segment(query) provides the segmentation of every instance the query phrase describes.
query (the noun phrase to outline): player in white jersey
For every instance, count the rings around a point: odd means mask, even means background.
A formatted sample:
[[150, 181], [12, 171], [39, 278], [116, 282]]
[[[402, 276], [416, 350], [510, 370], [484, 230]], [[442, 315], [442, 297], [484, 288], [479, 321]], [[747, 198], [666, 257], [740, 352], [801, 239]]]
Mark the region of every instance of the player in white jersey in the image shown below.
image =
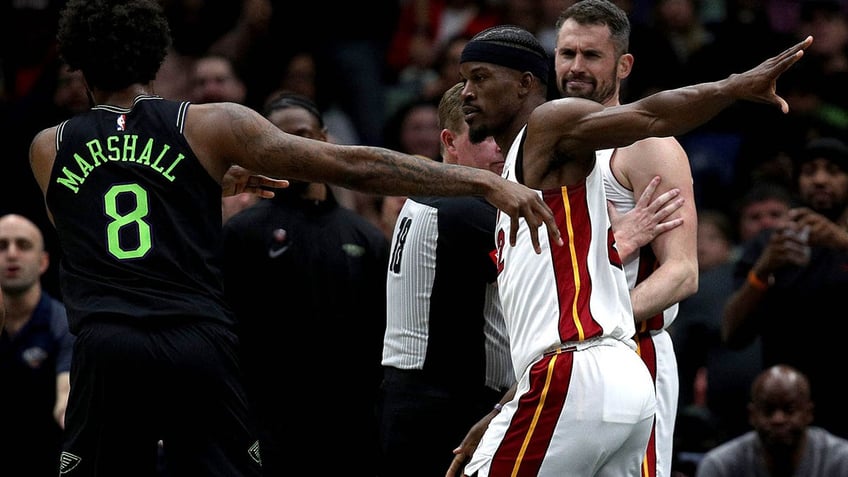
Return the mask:
[[[601, 174], [596, 167], [583, 182], [572, 187], [553, 188], [542, 191], [543, 198], [552, 210], [565, 240], [566, 246], [553, 248], [543, 240], [541, 255], [534, 252], [528, 233], [519, 232], [515, 247], [506, 246], [509, 217], [499, 217], [496, 239], [499, 246], [499, 286], [508, 328], [514, 365], [520, 374], [517, 390], [520, 399], [509, 401], [492, 422], [466, 470], [469, 474], [479, 469], [482, 475], [505, 475], [518, 465], [529, 475], [594, 475], [607, 469], [637, 469], [648, 438], [655, 409], [655, 398], [649, 373], [635, 352], [635, 332], [626, 280], [614, 242], [607, 212]], [[516, 161], [524, 135], [523, 130], [507, 155], [504, 177], [517, 181]], [[547, 458], [561, 453], [581, 458]]]
[[[460, 60], [465, 118], [473, 142], [492, 136], [509, 157], [505, 169], [508, 178], [538, 190], [554, 214], [567, 242], [561, 248], [542, 240], [534, 253], [529, 233], [522, 233], [513, 244], [506, 241], [506, 226], [512, 234], [521, 224], [500, 219], [497, 235], [499, 250], [499, 286], [518, 383], [512, 399], [506, 400], [502, 411], [491, 411], [492, 419], [464, 472], [484, 476], [519, 475], [639, 476], [642, 458], [650, 436], [655, 400], [650, 374], [633, 351], [635, 330], [626, 279], [611, 230], [602, 180], [595, 167], [595, 150], [625, 146], [645, 137], [682, 134], [706, 121], [739, 98], [773, 104], [788, 112], [788, 104], [775, 93], [777, 77], [798, 60], [812, 41], [810, 37], [752, 69], [720, 81], [662, 92], [631, 104], [606, 108], [588, 99], [568, 98], [547, 102], [548, 55], [531, 32], [506, 24], [479, 33], [466, 44]], [[466, 456], [461, 448], [448, 473], [458, 470]]]
[[[597, 151], [597, 159], [608, 198], [619, 213], [625, 213], [635, 206], [637, 197], [655, 175], [663, 176], [663, 187], [677, 187], [685, 203], [676, 215], [683, 218], [683, 225], [658, 237], [629, 257], [622, 257], [632, 301], [636, 330], [637, 352], [651, 373], [657, 397], [657, 409], [653, 429], [642, 465], [642, 477], [669, 477], [672, 471], [674, 424], [676, 419], [679, 388], [677, 362], [670, 335], [666, 330], [677, 315], [678, 302], [698, 290], [698, 271], [696, 241], [697, 223], [692, 176], [687, 154], [674, 137], [644, 139], [626, 147]], [[632, 72], [635, 57], [628, 53], [630, 26], [626, 13], [616, 6], [605, 2], [580, 2], [562, 13], [557, 21], [556, 60], [556, 85], [560, 96], [587, 98], [607, 106], [618, 105], [621, 82]]]
[[[689, 199], [680, 213], [688, 217], [674, 233], [657, 239], [651, 246], [644, 247], [623, 262], [629, 289], [634, 290], [641, 286], [646, 289], [631, 293], [636, 329], [637, 352], [647, 367], [653, 379], [657, 400], [657, 406], [654, 427], [642, 466], [642, 477], [670, 477], [673, 458], [673, 436], [677, 410], [679, 388], [677, 362], [671, 337], [667, 329], [677, 316], [678, 306], [677, 301], [661, 311], [640, 311], [647, 307], [635, 305], [640, 296], [648, 296], [656, 303], [664, 303], [668, 300], [681, 300], [676, 296], [689, 294], [691, 289], [697, 286], [697, 260], [695, 250], [694, 235], [685, 229], [696, 227], [697, 223], [694, 213], [691, 179], [687, 162], [685, 168], [677, 169], [677, 173], [685, 170], [690, 179], [689, 185], [677, 183]], [[602, 174], [607, 197], [619, 213], [625, 213], [635, 206], [634, 194], [639, 191], [628, 189], [619, 182], [611, 166], [611, 157], [625, 149], [608, 149], [597, 152], [598, 166]], [[662, 267], [674, 268], [680, 261], [682, 266], [674, 273], [656, 272]], [[620, 162], [626, 161], [625, 153], [615, 158]], [[642, 141], [674, 139], [668, 138], [653, 138]], [[642, 171], [650, 173], [650, 167], [645, 167]], [[692, 255], [683, 253], [691, 248]], [[694, 264], [694, 270], [690, 269], [687, 264]], [[630, 156], [636, 160], [644, 156]], [[688, 269], [692, 273], [686, 276]]]

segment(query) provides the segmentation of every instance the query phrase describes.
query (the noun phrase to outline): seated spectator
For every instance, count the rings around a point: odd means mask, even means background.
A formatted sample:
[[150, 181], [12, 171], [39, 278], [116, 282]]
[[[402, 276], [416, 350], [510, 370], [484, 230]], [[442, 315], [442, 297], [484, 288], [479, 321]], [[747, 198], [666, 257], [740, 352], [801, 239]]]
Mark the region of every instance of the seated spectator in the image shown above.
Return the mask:
[[757, 376], [751, 388], [751, 398], [748, 408], [749, 421], [754, 430], [723, 444], [707, 453], [699, 465], [695, 477], [737, 477], [741, 476], [808, 477], [831, 477], [848, 475], [848, 440], [840, 438], [819, 427], [813, 426], [814, 403], [811, 399], [810, 384], [806, 376], [796, 369], [785, 365], [774, 365]]

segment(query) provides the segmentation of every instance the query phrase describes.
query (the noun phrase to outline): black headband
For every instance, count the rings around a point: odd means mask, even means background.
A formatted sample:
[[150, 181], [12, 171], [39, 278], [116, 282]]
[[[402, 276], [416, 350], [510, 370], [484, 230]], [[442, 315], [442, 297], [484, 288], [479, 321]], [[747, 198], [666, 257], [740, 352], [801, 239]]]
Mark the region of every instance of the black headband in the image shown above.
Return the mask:
[[485, 41], [476, 41], [472, 40], [466, 44], [461, 55], [460, 63], [475, 61], [490, 63], [503, 66], [523, 72], [529, 71], [543, 83], [547, 84], [548, 72], [548, 63], [547, 58], [540, 57], [536, 52], [531, 51], [514, 46]]

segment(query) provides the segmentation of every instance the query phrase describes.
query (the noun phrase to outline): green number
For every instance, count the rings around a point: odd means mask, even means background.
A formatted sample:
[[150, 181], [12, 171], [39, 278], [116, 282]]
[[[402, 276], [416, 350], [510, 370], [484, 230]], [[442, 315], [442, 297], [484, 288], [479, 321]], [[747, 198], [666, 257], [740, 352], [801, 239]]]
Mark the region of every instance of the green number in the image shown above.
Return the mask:
[[[107, 235], [109, 252], [119, 259], [137, 258], [143, 256], [151, 247], [150, 225], [142, 220], [148, 213], [148, 200], [146, 191], [137, 184], [127, 184], [113, 187], [104, 196], [106, 214], [114, 219], [107, 227]], [[133, 250], [126, 250], [121, 246], [119, 232], [122, 228], [133, 224], [137, 230], [138, 236], [138, 246]], [[117, 208], [117, 199], [119, 194], [134, 194], [136, 208], [129, 213], [120, 214]]]

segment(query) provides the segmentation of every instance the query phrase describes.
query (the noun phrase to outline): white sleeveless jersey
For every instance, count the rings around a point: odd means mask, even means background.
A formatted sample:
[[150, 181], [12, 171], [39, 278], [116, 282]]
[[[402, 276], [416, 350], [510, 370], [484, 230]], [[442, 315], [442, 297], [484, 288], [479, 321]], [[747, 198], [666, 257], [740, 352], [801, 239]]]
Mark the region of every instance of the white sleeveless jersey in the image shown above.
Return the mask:
[[[633, 191], [626, 188], [616, 179], [611, 168], [612, 157], [615, 149], [596, 150], [596, 169], [600, 170], [603, 180], [605, 192], [608, 200], [612, 201], [618, 213], [626, 213], [635, 207], [636, 201]], [[627, 278], [628, 285], [631, 289], [646, 278], [658, 266], [658, 262], [650, 246], [643, 246], [640, 252], [623, 264]], [[655, 316], [641, 323], [638, 332], [649, 331], [655, 331], [668, 328], [677, 316], [678, 304], [674, 303], [660, 315]]]
[[[671, 465], [673, 458], [673, 439], [679, 392], [677, 363], [670, 335], [665, 329], [671, 324], [677, 315], [678, 305], [674, 304], [665, 310], [638, 324], [636, 340], [639, 355], [654, 379], [654, 385], [657, 398], [657, 404], [652, 438], [649, 442], [642, 468], [642, 477], [667, 477], [671, 475]], [[626, 188], [617, 180], [612, 172], [611, 165], [615, 149], [596, 151], [596, 167], [603, 179], [605, 192], [608, 200], [612, 201], [618, 212], [625, 213], [634, 208], [636, 202], [633, 191]], [[641, 248], [637, 255], [624, 264], [629, 289], [633, 288], [648, 276], [659, 264], [650, 246]]]
[[[561, 246], [552, 246], [545, 228], [540, 226], [539, 239], [542, 250], [541, 255], [535, 252], [528, 227], [523, 218], [519, 224], [516, 245], [509, 245], [510, 217], [499, 212], [496, 233], [499, 258], [499, 290], [510, 339], [511, 352], [516, 373], [521, 376], [527, 366], [541, 357], [545, 352], [594, 338], [606, 337], [618, 339], [635, 349], [635, 329], [626, 277], [614, 241], [606, 207], [606, 197], [599, 168], [595, 167], [583, 183], [539, 192], [553, 212], [565, 243]], [[503, 177], [517, 183], [516, 168], [521, 159], [525, 127], [514, 141], [506, 157]]]

